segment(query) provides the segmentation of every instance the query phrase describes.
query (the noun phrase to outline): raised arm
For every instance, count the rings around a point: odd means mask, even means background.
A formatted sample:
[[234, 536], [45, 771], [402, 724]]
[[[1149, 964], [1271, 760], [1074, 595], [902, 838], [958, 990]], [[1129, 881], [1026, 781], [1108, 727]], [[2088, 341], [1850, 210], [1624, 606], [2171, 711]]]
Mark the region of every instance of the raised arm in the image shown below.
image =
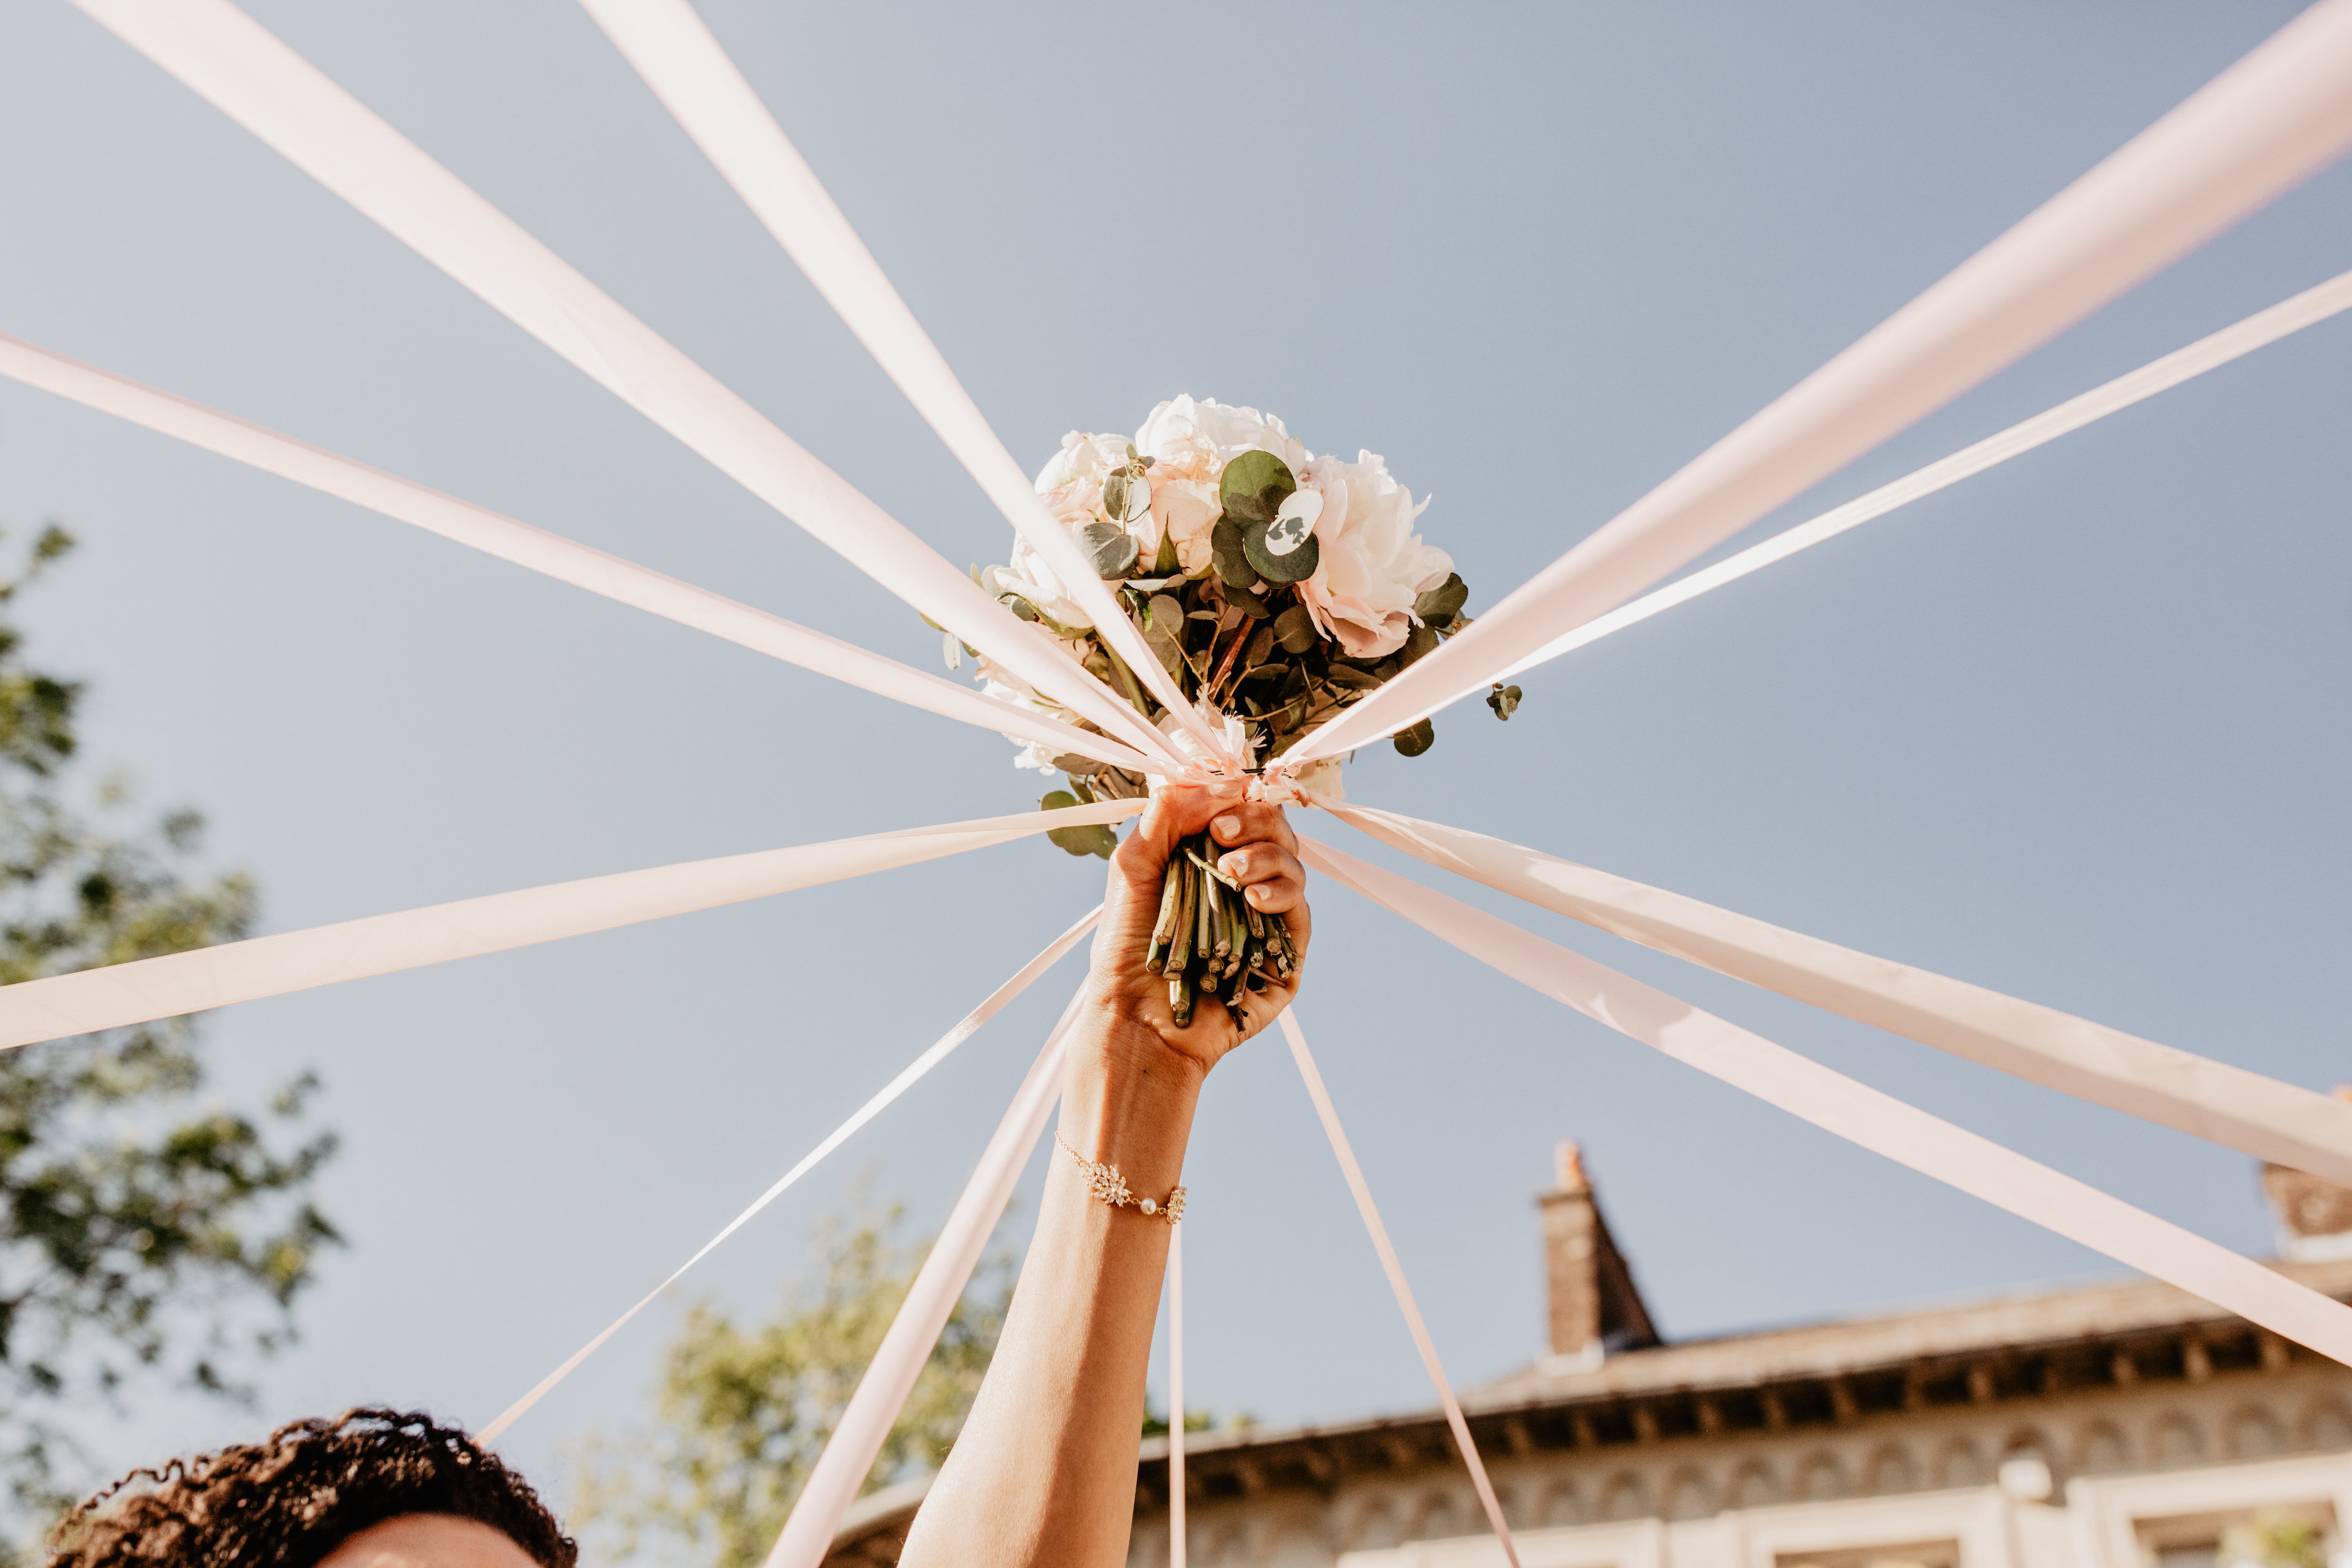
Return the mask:
[[[916, 1520], [900, 1562], [903, 1568], [1116, 1568], [1127, 1556], [1150, 1350], [1170, 1237], [1166, 1219], [1092, 1197], [1076, 1159], [1058, 1147], [1053, 1155], [1035, 1231], [995, 1355], [963, 1430]], [[1084, 1005], [1073, 1029], [1058, 1137], [1086, 1160], [1115, 1166], [1134, 1195], [1160, 1206], [1179, 1184], [1193, 1111], [1205, 1075], [1223, 1055], [1269, 1025], [1290, 1002], [1297, 983], [1249, 994], [1240, 1026], [1213, 1001], [1196, 1008], [1189, 1028], [1175, 1028], [1165, 981], [1143, 969], [1144, 951], [1159, 912], [1165, 867], [1177, 841], [1206, 826], [1222, 851], [1218, 862], [1258, 910], [1285, 914], [1302, 956], [1311, 931], [1296, 840], [1278, 808], [1184, 787], [1160, 792], [1114, 859]]]

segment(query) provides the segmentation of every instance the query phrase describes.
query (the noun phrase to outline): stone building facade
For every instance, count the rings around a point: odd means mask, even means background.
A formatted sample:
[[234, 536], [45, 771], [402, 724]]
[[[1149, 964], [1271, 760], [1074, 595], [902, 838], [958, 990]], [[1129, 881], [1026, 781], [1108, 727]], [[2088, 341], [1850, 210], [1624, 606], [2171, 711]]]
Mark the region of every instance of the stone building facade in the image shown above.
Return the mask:
[[[1555, 1190], [1541, 1195], [1551, 1352], [1524, 1372], [1462, 1396], [1528, 1568], [2220, 1568], [2224, 1534], [2245, 1521], [2308, 1522], [2331, 1568], [2352, 1568], [2352, 1372], [2165, 1285], [2138, 1280], [1678, 1344], [1661, 1343], [1572, 1150], [1564, 1146]], [[1503, 1563], [1440, 1414], [1429, 1413], [1288, 1430], [1194, 1434], [1187, 1444], [1189, 1568], [1487, 1568]], [[2282, 1219], [2282, 1271], [2339, 1300], [2352, 1295], [2352, 1194], [2274, 1169], [2264, 1181]], [[920, 1496], [920, 1483], [867, 1498], [843, 1530], [833, 1562], [890, 1563]], [[1164, 1568], [1169, 1559], [1165, 1439], [1142, 1446], [1130, 1568]]]

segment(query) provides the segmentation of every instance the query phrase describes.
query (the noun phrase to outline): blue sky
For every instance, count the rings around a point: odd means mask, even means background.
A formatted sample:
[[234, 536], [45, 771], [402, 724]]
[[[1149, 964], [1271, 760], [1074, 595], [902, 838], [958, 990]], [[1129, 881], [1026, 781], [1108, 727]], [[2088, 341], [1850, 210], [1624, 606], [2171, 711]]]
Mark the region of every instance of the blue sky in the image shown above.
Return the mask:
[[[1176, 392], [1271, 408], [1313, 449], [1381, 451], [1469, 582], [1475, 614], [2274, 30], [2292, 5], [1943, 5], [775, 6], [713, 0], [705, 12], [1023, 460], [1041, 463], [1067, 428], [1125, 429]], [[2347, 911], [2347, 332], [2336, 321], [1527, 678], [1517, 719], [1453, 711], [1421, 760], [1369, 751], [1349, 773], [1357, 799], [1459, 823], [2320, 1089], [2346, 1077]], [[879, 702], [13, 384], [0, 386], [0, 519], [71, 522], [85, 548], [23, 607], [39, 659], [90, 679], [89, 752], [211, 814], [216, 858], [257, 873], [272, 931], [645, 865], [1026, 808], [1037, 789], [997, 738]], [[220, 1093], [239, 1099], [312, 1066], [346, 1144], [322, 1194], [350, 1235], [249, 1413], [140, 1394], [92, 1442], [109, 1467], [364, 1399], [420, 1403], [478, 1426], [676, 1262], [1095, 897], [1099, 869], [1034, 843], [730, 910], [235, 1009], [206, 1026]], [[0, 22], [0, 327], [919, 663], [938, 645], [913, 615], [58, 0]], [[1302, 1014], [1452, 1370], [1476, 1383], [1538, 1350], [1535, 1193], [1558, 1137], [1578, 1137], [1662, 1326], [1680, 1338], [2114, 1272], [2095, 1255], [1844, 1146], [1618, 1039], [1331, 890]], [[1004, 525], [580, 12], [557, 1], [274, 4], [255, 14], [957, 562], [1003, 558]], [[1188, 1167], [1192, 1396], [1279, 1422], [1423, 1405], [1428, 1392], [1286, 1058], [1273, 1045], [1218, 1070]], [[2251, 1163], [1517, 908], [1512, 918], [2236, 1247], [2270, 1247]], [[2326, 174], [1759, 526], [1785, 525], [2330, 276], [2352, 249], [2352, 173]], [[695, 1287], [750, 1311], [772, 1303], [860, 1172], [936, 1225], [1063, 997], [1076, 968], [1060, 972], [707, 1266]], [[639, 1415], [667, 1314], [644, 1321], [512, 1434], [509, 1452], [559, 1487], [566, 1445]]]

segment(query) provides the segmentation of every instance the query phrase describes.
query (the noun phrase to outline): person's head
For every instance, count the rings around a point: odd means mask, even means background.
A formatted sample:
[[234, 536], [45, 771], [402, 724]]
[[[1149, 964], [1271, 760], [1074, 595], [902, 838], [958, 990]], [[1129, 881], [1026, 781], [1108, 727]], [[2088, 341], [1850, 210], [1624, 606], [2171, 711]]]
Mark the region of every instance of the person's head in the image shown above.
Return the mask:
[[331, 1421], [313, 1419], [287, 1425], [263, 1441], [133, 1472], [82, 1504], [57, 1529], [47, 1568], [141, 1568], [163, 1563], [232, 1568], [576, 1568], [577, 1548], [527, 1482], [457, 1429], [419, 1414], [361, 1407]]

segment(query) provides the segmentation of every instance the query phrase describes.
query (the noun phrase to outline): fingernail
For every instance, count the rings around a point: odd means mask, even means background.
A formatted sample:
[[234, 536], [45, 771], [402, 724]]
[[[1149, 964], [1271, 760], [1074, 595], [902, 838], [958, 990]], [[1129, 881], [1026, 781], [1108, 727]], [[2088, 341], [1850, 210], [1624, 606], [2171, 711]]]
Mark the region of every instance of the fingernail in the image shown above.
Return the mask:
[[1240, 820], [1236, 816], [1228, 815], [1218, 817], [1213, 825], [1218, 837], [1229, 838], [1237, 837], [1243, 829]]

